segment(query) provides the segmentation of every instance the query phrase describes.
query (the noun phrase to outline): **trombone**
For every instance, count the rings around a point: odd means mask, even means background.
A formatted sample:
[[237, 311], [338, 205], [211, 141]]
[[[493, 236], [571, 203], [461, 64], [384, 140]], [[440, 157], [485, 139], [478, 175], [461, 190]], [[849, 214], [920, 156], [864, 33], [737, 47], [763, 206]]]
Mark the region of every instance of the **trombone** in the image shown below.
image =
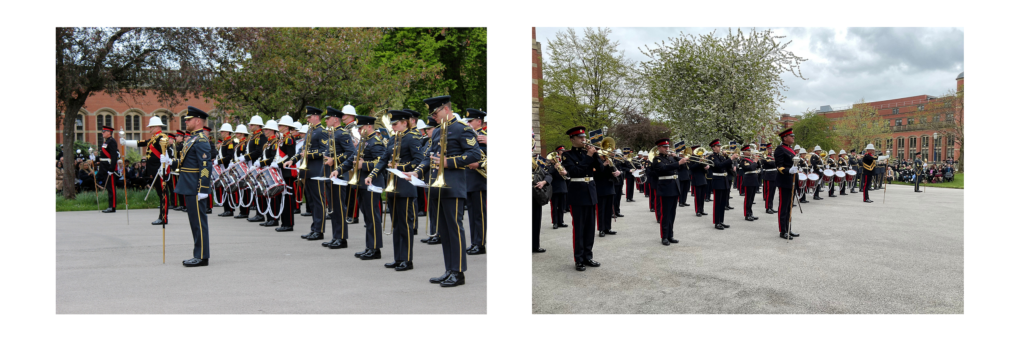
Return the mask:
[[561, 175], [562, 172], [565, 171], [563, 166], [561, 164], [561, 157], [555, 152], [550, 152], [545, 158], [553, 163], [555, 168], [563, 178], [563, 179], [569, 180], [569, 175]]
[[[442, 188], [449, 188], [446, 184], [444, 176], [444, 167], [447, 143], [447, 130], [451, 120], [446, 120], [440, 124], [439, 131], [435, 131], [434, 133], [439, 134], [438, 151], [438, 155], [440, 162], [437, 166], [438, 169], [436, 179], [429, 187], [437, 189], [437, 199], [440, 203]], [[432, 235], [428, 233], [428, 237], [435, 237], [439, 234], [440, 226], [439, 226]], [[440, 216], [440, 205], [438, 203], [436, 217]]]

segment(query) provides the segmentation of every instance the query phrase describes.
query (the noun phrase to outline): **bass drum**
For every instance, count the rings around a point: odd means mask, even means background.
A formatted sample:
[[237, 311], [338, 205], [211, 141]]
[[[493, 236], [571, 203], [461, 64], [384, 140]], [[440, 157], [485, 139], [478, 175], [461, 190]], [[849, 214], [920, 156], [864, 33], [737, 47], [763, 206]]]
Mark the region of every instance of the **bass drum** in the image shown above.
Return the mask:
[[857, 174], [858, 173], [854, 170], [847, 170], [846, 173], [846, 181], [852, 182], [854, 181]]
[[827, 169], [823, 171], [823, 176], [822, 181], [827, 183], [833, 181], [833, 176], [834, 178], [835, 173], [832, 169]]

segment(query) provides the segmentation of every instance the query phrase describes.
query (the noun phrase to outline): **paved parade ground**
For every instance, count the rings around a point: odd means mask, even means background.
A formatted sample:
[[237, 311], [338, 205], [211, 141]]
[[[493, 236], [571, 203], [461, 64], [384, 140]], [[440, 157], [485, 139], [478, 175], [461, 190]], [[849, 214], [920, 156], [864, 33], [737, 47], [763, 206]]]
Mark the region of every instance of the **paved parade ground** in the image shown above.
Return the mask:
[[[185, 212], [169, 211], [171, 224], [167, 226], [167, 261], [161, 265], [161, 227], [149, 224], [157, 217], [157, 209], [131, 210], [131, 225], [127, 226], [124, 209], [112, 214], [89, 211], [56, 213], [56, 313], [222, 313], [235, 314], [264, 313], [379, 313], [486, 314], [487, 255], [468, 256], [467, 285], [450, 288], [428, 283], [428, 279], [444, 273], [441, 246], [420, 243], [426, 232], [426, 217], [419, 217], [420, 234], [415, 236], [413, 270], [402, 272], [384, 268], [385, 263], [393, 261], [392, 236], [385, 236], [381, 260], [359, 260], [353, 254], [363, 251], [365, 230], [361, 223], [351, 229], [348, 248], [332, 250], [319, 245], [332, 237], [328, 219], [326, 240], [310, 241], [299, 238], [310, 230], [311, 217], [296, 216], [295, 232], [282, 232], [240, 219], [216, 216], [222, 209], [216, 206], [209, 216], [211, 253], [208, 267], [184, 268], [180, 261], [192, 258], [193, 241]], [[468, 219], [464, 228], [468, 234]]]
[[[779, 237], [776, 214], [766, 214], [761, 193], [755, 197], [754, 215], [761, 219], [751, 222], [743, 220], [742, 196], [733, 188], [730, 204], [737, 209], [726, 211], [725, 223], [732, 227], [724, 230], [714, 230], [711, 216], [695, 217], [692, 196], [687, 201], [691, 206], [678, 208], [674, 236], [680, 243], [662, 246], [654, 214], [648, 211], [647, 199], [637, 190], [632, 203], [621, 202], [623, 216], [611, 225], [618, 234], [595, 238], [594, 257], [602, 266], [577, 273], [572, 258], [572, 228], [551, 229], [550, 206], [543, 206], [541, 245], [547, 252], [533, 255], [533, 312], [567, 314], [612, 313], [712, 313], [747, 314], [779, 313], [872, 314], [901, 313], [964, 313], [964, 191], [960, 189], [928, 188], [926, 193], [914, 193], [911, 186], [890, 186], [883, 205], [883, 190], [869, 192], [874, 203], [862, 203], [862, 193], [855, 194], [826, 199], [803, 204], [803, 214], [794, 206], [793, 231], [802, 235], [789, 242]], [[712, 204], [707, 202], [704, 212], [713, 213]], [[565, 222], [571, 226], [571, 216], [565, 213]]]

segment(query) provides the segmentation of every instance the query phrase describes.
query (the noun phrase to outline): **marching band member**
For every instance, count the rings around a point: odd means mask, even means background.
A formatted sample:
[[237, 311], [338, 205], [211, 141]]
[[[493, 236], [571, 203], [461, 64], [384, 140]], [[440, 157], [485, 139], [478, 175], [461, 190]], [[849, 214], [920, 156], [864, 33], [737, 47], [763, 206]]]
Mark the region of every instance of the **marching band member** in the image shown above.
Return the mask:
[[329, 157], [329, 148], [326, 144], [330, 137], [320, 124], [323, 110], [312, 106], [306, 106], [306, 118], [311, 130], [308, 133], [302, 151], [297, 153], [289, 160], [285, 161], [284, 166], [289, 168], [300, 159], [305, 163], [306, 169], [304, 182], [308, 193], [308, 199], [312, 199], [311, 205], [313, 209], [311, 232], [300, 237], [307, 240], [323, 240], [326, 227], [326, 220], [328, 193], [328, 181], [318, 181], [311, 178], [323, 177], [327, 175], [324, 164], [325, 155]]
[[[533, 185], [535, 188], [542, 189], [546, 186], [551, 184], [554, 178], [561, 178], [562, 174], [552, 174], [552, 169], [556, 168], [552, 163], [557, 161], [553, 160], [545, 160], [538, 155], [533, 158], [533, 168], [534, 181]], [[532, 253], [542, 253], [547, 251], [540, 247], [540, 242], [539, 237], [541, 228], [542, 204], [538, 204], [535, 200], [531, 200], [532, 204]], [[549, 201], [548, 205], [553, 205], [553, 201]], [[535, 137], [533, 137], [534, 144], [536, 142]], [[564, 180], [562, 183], [564, 188]], [[564, 149], [560, 146], [559, 148]]]
[[593, 179], [596, 172], [604, 171], [604, 166], [599, 160], [594, 147], [585, 143], [588, 137], [585, 127], [579, 126], [569, 129], [566, 133], [570, 138], [573, 148], [563, 154], [563, 166], [567, 171], [570, 178], [568, 200], [573, 231], [573, 246], [575, 267], [577, 271], [585, 271], [587, 266], [592, 267], [599, 267], [600, 263], [593, 260], [593, 251], [595, 224], [595, 206], [597, 202], [597, 189]]
[[[805, 160], [807, 160], [807, 153], [806, 149], [802, 148], [797, 148], [799, 151], [800, 160], [798, 165], [801, 171], [806, 174], [811, 174], [811, 169], [809, 163]], [[801, 193], [799, 199], [800, 203], [810, 203], [806, 199], [806, 191]]]
[[779, 137], [782, 138], [782, 145], [775, 149], [773, 156], [775, 160], [775, 164], [778, 175], [776, 184], [779, 189], [780, 196], [778, 214], [778, 221], [780, 237], [791, 240], [794, 237], [799, 237], [799, 234], [791, 233], [791, 217], [794, 198], [795, 187], [795, 183], [799, 169], [794, 163], [793, 159], [796, 155], [796, 151], [789, 146], [794, 143], [795, 137], [791, 127], [779, 133]]
[[607, 234], [614, 235], [618, 233], [611, 230], [611, 224], [613, 212], [613, 203], [615, 192], [616, 178], [621, 173], [614, 168], [611, 158], [598, 155], [597, 159], [604, 167], [600, 170], [595, 170], [595, 183], [597, 191], [598, 204], [595, 208], [595, 213], [597, 217], [597, 227], [601, 238]]
[[661, 139], [656, 142], [659, 153], [654, 159], [648, 178], [658, 178], [658, 201], [667, 201], [667, 203], [659, 203], [658, 207], [660, 211], [660, 229], [661, 243], [667, 247], [671, 243], [678, 243], [678, 240], [674, 239], [674, 224], [677, 207], [678, 197], [680, 194], [678, 179], [678, 169], [684, 166], [688, 160], [687, 158], [677, 158], [668, 154], [672, 144], [669, 139]]
[[360, 208], [364, 216], [364, 225], [366, 229], [365, 242], [366, 248], [363, 252], [355, 253], [355, 257], [364, 260], [381, 259], [380, 249], [383, 245], [382, 215], [381, 198], [380, 193], [373, 189], [386, 187], [384, 176], [377, 176], [379, 173], [376, 167], [385, 154], [385, 143], [380, 133], [374, 129], [375, 117], [356, 115], [356, 126], [360, 132], [361, 138], [352, 162], [358, 170], [357, 174], [358, 184], [358, 200]]
[[356, 148], [350, 128], [356, 120], [356, 112], [354, 107], [346, 104], [340, 111], [328, 105], [326, 112], [326, 123], [325, 134], [333, 135], [334, 147], [334, 153], [330, 153], [330, 140], [327, 146], [328, 153], [323, 160], [328, 169], [333, 169], [329, 177], [341, 179], [345, 184], [336, 184], [332, 181], [324, 185], [330, 207], [330, 217], [332, 228], [332, 237], [331, 241], [320, 244], [331, 249], [340, 249], [348, 247], [347, 240], [349, 236], [348, 223], [344, 213], [357, 203], [355, 199], [349, 197], [348, 184], [353, 166], [353, 155], [357, 154]]
[[[844, 172], [842, 175], [845, 179], [845, 172], [849, 168], [849, 164], [847, 160], [846, 151], [842, 148], [838, 156], [837, 165], [839, 170]], [[845, 181], [840, 181], [840, 191], [839, 195], [847, 195], [846, 190], [847, 185]]]
[[757, 158], [752, 156], [750, 145], [745, 145], [742, 149], [743, 157], [740, 164], [740, 169], [742, 177], [740, 180], [745, 189], [744, 190], [745, 195], [744, 200], [744, 216], [746, 221], [753, 221], [759, 219], [753, 215], [752, 207], [754, 197], [757, 188], [759, 184], [758, 175], [760, 171]]
[[[625, 176], [625, 180], [626, 184], [625, 191], [626, 202], [634, 202], [633, 197], [636, 185], [636, 179], [632, 173], [637, 168], [634, 166], [634, 162], [624, 162], [627, 166]], [[636, 158], [631, 148], [625, 147], [623, 151], [626, 160], [635, 160]]]
[[[255, 161], [254, 164], [263, 167], [277, 168], [280, 171], [279, 165], [275, 160], [278, 154], [278, 123], [274, 120], [268, 120], [266, 124], [261, 131], [265, 139], [263, 144], [263, 148], [260, 152], [260, 158]], [[272, 216], [273, 210], [281, 205], [281, 195], [279, 193], [269, 198], [271, 203], [264, 210], [268, 212], [265, 222], [258, 224], [261, 226], [278, 226], [280, 222]], [[292, 210], [287, 210], [289, 214]]]
[[[244, 162], [244, 157], [246, 153], [246, 148], [248, 144], [248, 138], [249, 132], [244, 125], [240, 124], [235, 128], [235, 137], [239, 141], [235, 147], [234, 154], [234, 163]], [[249, 207], [244, 206], [241, 204], [242, 198], [246, 198], [248, 193], [251, 189], [242, 190], [240, 185], [239, 189], [235, 191], [236, 199], [235, 203], [239, 203], [239, 214], [233, 217], [236, 219], [248, 218], [249, 211]]]
[[[249, 128], [251, 132], [250, 138], [246, 146], [244, 161], [248, 163], [250, 168], [256, 166], [255, 164], [262, 155], [266, 139], [262, 130], [264, 123], [262, 117], [257, 115], [252, 117], [249, 123]], [[247, 219], [248, 222], [265, 222], [266, 218], [260, 213], [260, 208], [262, 196], [256, 196], [253, 204], [256, 209], [256, 214], [252, 217]], [[251, 188], [245, 192], [253, 191]], [[244, 193], [242, 197], [247, 197]]]
[[[568, 192], [566, 175], [567, 177], [567, 171], [558, 171], [558, 167], [548, 167], [552, 180], [550, 182], [552, 186], [553, 194], [549, 204], [552, 223], [552, 228], [555, 229], [562, 227], [569, 227], [564, 222], [564, 213], [566, 210], [566, 196]], [[564, 146], [560, 145], [554, 149], [560, 160], [565, 150]], [[550, 163], [560, 162], [556, 160], [546, 160]]]
[[117, 194], [115, 182], [116, 178], [116, 166], [120, 156], [118, 145], [117, 141], [112, 138], [114, 128], [107, 126], [102, 126], [102, 134], [104, 141], [100, 149], [101, 154], [99, 160], [98, 174], [97, 179], [103, 179], [104, 188], [107, 190], [108, 198], [108, 208], [102, 211], [104, 213], [112, 213], [116, 212], [117, 202]]
[[729, 227], [729, 225], [724, 224], [724, 215], [728, 201], [729, 189], [727, 181], [728, 170], [732, 165], [732, 161], [735, 157], [735, 155], [727, 157], [721, 151], [721, 144], [720, 140], [716, 139], [709, 144], [713, 151], [712, 155], [708, 158], [713, 164], [708, 171], [712, 174], [711, 188], [714, 192], [713, 210], [713, 222], [716, 229], [722, 230]]
[[[385, 268], [393, 268], [397, 271], [413, 270], [412, 234], [417, 216], [415, 210], [417, 194], [416, 187], [410, 182], [395, 178], [396, 193], [387, 193], [392, 223], [394, 254], [394, 262], [385, 264]], [[386, 168], [393, 168], [403, 172], [408, 177], [423, 177], [418, 174], [424, 170], [423, 162], [425, 158], [421, 149], [423, 136], [410, 123], [411, 114], [402, 110], [389, 110], [391, 127], [395, 134], [389, 141], [381, 160], [376, 166], [378, 173]], [[393, 159], [393, 154], [398, 151], [398, 159]]]
[[[821, 151], [821, 146], [816, 146], [811, 154], [811, 158], [810, 162], [811, 168], [811, 172], [816, 174], [819, 176], [819, 180], [823, 178], [823, 174], [822, 170], [823, 164], [819, 154]], [[821, 190], [821, 185], [820, 181], [814, 184], [814, 190], [813, 199], [816, 200], [824, 200], [819, 194]]]
[[[235, 143], [231, 136], [233, 132], [232, 125], [229, 123], [224, 123], [219, 130], [220, 138], [216, 149], [218, 152], [218, 159], [215, 161], [222, 166], [226, 170], [233, 161], [234, 157]], [[225, 200], [223, 206], [224, 212], [217, 215], [221, 217], [229, 217], [234, 216], [234, 212], [228, 203], [229, 201]], [[218, 197], [223, 198], [228, 195], [232, 195], [225, 187], [218, 187], [217, 190], [219, 194]]]
[[[470, 227], [471, 245], [466, 253], [470, 255], [485, 254], [487, 219], [487, 179], [480, 172], [476, 171], [480, 166], [482, 162], [475, 162], [466, 167], [471, 170], [466, 171], [467, 189], [467, 198]], [[476, 133], [476, 141], [482, 153], [486, 155], [487, 147], [487, 128], [483, 118], [488, 114], [482, 110], [466, 108], [467, 123]]]
[[[778, 212], [772, 208], [776, 191], [778, 170], [776, 168], [776, 160], [765, 157], [759, 161], [760, 167], [763, 171], [763, 199], [765, 203], [766, 214], [773, 214]], [[770, 156], [775, 152], [770, 142], [763, 145], [766, 156]]]
[[[151, 224], [154, 225], [161, 225], [167, 222], [167, 214], [169, 207], [167, 186], [165, 183], [169, 178], [170, 171], [165, 168], [161, 176], [158, 176], [161, 166], [160, 159], [164, 152], [160, 145], [160, 140], [168, 137], [168, 135], [162, 132], [163, 123], [159, 117], [153, 116], [147, 126], [151, 134], [151, 138], [144, 140], [121, 140], [122, 144], [129, 148], [144, 148], [143, 157], [145, 161], [146, 169], [145, 177], [150, 178], [154, 178], [152, 185], [159, 195], [158, 219]], [[167, 143], [171, 143], [170, 138]], [[170, 148], [166, 151], [170, 152]]]
[[862, 170], [863, 175], [862, 178], [862, 183], [863, 201], [867, 203], [872, 203], [873, 201], [869, 199], [868, 189], [871, 183], [872, 178], [872, 174], [876, 165], [874, 156], [872, 155], [874, 151], [873, 144], [869, 143], [865, 148], [863, 157], [861, 161], [863, 165]]
[[210, 192], [210, 175], [213, 165], [213, 157], [208, 138], [202, 128], [208, 116], [205, 112], [196, 108], [189, 106], [185, 120], [187, 129], [195, 133], [183, 144], [181, 156], [172, 160], [166, 154], [161, 156], [161, 162], [179, 170], [179, 181], [173, 190], [184, 197], [183, 202], [185, 204], [194, 241], [193, 258], [182, 262], [185, 267], [207, 266], [210, 255], [209, 227], [205, 210], [200, 207], [200, 201], [206, 199]]
[[[678, 167], [677, 173], [678, 177], [677, 181], [679, 185], [678, 206], [681, 207], [691, 206], [686, 203], [690, 190], [691, 176], [688, 164], [685, 163]], [[681, 140], [674, 145], [676, 151], [680, 156], [683, 155], [687, 147], [684, 140]], [[684, 158], [688, 160], [688, 157], [681, 157]]]
[[834, 172], [833, 180], [829, 182], [829, 197], [839, 197], [834, 194], [836, 178], [839, 174], [838, 164], [837, 159], [837, 155], [834, 150], [830, 150], [828, 154], [828, 158], [826, 161], [826, 169], [833, 170]]
[[[704, 210], [706, 194], [709, 190], [709, 184], [710, 178], [708, 178], [707, 173], [710, 166], [691, 161], [688, 166], [691, 172], [691, 181], [694, 188], [695, 197], [694, 206], [696, 216], [700, 217], [708, 215]], [[701, 145], [695, 144], [690, 147], [693, 151]]]

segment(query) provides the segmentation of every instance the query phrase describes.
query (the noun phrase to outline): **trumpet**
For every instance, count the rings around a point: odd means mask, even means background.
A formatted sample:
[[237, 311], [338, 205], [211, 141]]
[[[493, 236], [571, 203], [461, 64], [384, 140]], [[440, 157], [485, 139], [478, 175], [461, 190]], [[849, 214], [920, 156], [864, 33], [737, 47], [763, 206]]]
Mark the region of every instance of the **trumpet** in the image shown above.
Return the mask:
[[[565, 171], [563, 166], [561, 164], [561, 157], [555, 152], [550, 152], [545, 158], [554, 164], [554, 166], [559, 173], [560, 174]], [[565, 179], [569, 179], [568, 174], [564, 175], [560, 175]]]

